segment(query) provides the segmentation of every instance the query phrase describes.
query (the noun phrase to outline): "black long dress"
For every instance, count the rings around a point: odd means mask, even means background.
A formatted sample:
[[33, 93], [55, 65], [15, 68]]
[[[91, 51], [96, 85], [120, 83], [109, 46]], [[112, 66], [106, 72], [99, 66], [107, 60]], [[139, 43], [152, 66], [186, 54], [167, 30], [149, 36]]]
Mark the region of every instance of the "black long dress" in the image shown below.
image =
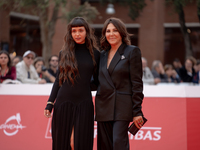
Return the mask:
[[[94, 121], [94, 109], [91, 92], [90, 83], [91, 78], [94, 72], [95, 68], [93, 64], [92, 57], [87, 49], [85, 44], [76, 44], [75, 52], [75, 56], [78, 64], [79, 76], [77, 77], [74, 85], [71, 84], [71, 82], [64, 82], [60, 88], [59, 85], [59, 72], [56, 78], [56, 80], [54, 84], [48, 101], [54, 102], [55, 98], [56, 100], [54, 107], [52, 122], [52, 142], [53, 140], [52, 149], [55, 150], [71, 150], [70, 144], [70, 140], [73, 126], [74, 128], [74, 150], [93, 150], [93, 143]], [[94, 52], [97, 64], [99, 60], [99, 53], [96, 49]]]

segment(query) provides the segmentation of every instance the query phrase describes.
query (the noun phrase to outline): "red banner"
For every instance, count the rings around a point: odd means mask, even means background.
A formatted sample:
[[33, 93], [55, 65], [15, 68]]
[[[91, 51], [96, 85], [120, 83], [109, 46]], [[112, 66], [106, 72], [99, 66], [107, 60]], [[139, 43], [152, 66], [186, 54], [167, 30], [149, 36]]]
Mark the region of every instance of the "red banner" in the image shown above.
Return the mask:
[[[136, 135], [135, 137], [129, 134], [130, 144], [130, 150], [142, 150], [146, 149], [151, 150], [196, 150], [200, 149], [200, 131], [199, 127], [200, 121], [200, 116], [199, 118], [200, 110], [199, 108], [200, 104], [200, 98], [196, 97], [149, 97], [145, 96], [143, 104], [143, 111], [148, 121]], [[0, 103], [1, 101], [0, 110], [1, 114], [0, 121], [0, 144], [2, 150], [36, 150], [51, 149], [51, 119], [44, 118], [43, 112], [49, 95], [42, 95], [38, 94], [30, 95], [22, 94], [18, 95], [14, 95], [8, 94], [4, 95], [0, 92]], [[95, 121], [94, 132], [94, 150], [96, 149], [97, 126]]]

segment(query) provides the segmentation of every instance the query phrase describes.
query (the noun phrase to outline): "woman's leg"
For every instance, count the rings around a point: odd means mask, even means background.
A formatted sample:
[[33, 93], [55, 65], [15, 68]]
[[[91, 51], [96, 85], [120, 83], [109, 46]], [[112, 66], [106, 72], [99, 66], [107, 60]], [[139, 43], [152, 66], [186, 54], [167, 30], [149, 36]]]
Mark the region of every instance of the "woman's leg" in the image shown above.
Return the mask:
[[97, 122], [97, 150], [113, 150], [113, 141], [112, 143], [113, 135], [113, 131], [112, 126], [113, 122], [111, 121], [107, 121], [109, 122]]
[[128, 132], [128, 128], [129, 122], [127, 121], [115, 121], [113, 124], [113, 150], [129, 150], [129, 143]]
[[74, 128], [73, 126], [72, 131], [70, 141], [71, 150], [74, 150]]

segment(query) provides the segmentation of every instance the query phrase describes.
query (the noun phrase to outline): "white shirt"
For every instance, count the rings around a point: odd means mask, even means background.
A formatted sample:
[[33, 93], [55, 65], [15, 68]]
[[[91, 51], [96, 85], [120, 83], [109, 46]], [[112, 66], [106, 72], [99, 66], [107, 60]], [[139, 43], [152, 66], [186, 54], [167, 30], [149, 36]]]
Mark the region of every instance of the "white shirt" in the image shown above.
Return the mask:
[[143, 75], [142, 79], [144, 84], [154, 84], [154, 79], [153, 74], [152, 74], [150, 69], [148, 67], [144, 67], [146, 68], [143, 70]]
[[[30, 67], [27, 67], [27, 66], [23, 60], [17, 64], [16, 67], [17, 75], [17, 79], [21, 81], [23, 83], [27, 83], [36, 84], [42, 79], [40, 78], [39, 77], [36, 70], [33, 65], [30, 65]], [[30, 78], [28, 78], [28, 70], [30, 73]]]

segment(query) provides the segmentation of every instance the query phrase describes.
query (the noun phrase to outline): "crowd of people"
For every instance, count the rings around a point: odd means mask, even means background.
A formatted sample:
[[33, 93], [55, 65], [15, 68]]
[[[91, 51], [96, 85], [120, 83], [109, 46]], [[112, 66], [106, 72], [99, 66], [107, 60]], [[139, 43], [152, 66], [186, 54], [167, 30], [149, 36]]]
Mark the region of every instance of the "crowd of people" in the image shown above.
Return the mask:
[[[56, 77], [58, 66], [58, 55], [52, 55], [49, 59], [49, 68], [46, 67], [43, 57], [36, 57], [36, 54], [32, 51], [29, 50], [24, 53], [23, 57], [19, 56], [14, 57], [3, 49], [0, 53], [0, 83], [24, 83], [37, 84], [54, 83]], [[161, 83], [187, 83], [200, 84], [200, 59], [196, 59], [192, 56], [187, 58], [183, 66], [177, 57], [171, 64], [165, 64], [164, 67], [160, 60], [155, 60], [153, 61], [151, 69], [148, 66], [146, 58], [142, 57], [143, 75], [142, 79], [144, 84], [155, 85]]]
[[33, 51], [29, 50], [24, 53], [22, 57], [21, 56], [17, 56], [13, 57], [13, 55], [4, 50], [3, 50], [1, 51], [0, 52], [0, 83], [22, 83], [37, 84], [54, 83], [56, 77], [58, 66], [58, 56], [56, 55], [52, 55], [49, 59], [49, 68], [46, 67], [44, 59], [41, 57], [37, 57], [35, 53]]
[[191, 56], [187, 58], [184, 65], [181, 64], [180, 60], [176, 58], [172, 63], [173, 64], [166, 64], [163, 66], [162, 62], [159, 60], [155, 60], [153, 61], [151, 71], [147, 64], [147, 59], [143, 57], [142, 58], [143, 73], [143, 77], [142, 79], [144, 84], [148, 84], [152, 85], [162, 83], [188, 83], [199, 84], [200, 82], [200, 60], [195, 58]]

